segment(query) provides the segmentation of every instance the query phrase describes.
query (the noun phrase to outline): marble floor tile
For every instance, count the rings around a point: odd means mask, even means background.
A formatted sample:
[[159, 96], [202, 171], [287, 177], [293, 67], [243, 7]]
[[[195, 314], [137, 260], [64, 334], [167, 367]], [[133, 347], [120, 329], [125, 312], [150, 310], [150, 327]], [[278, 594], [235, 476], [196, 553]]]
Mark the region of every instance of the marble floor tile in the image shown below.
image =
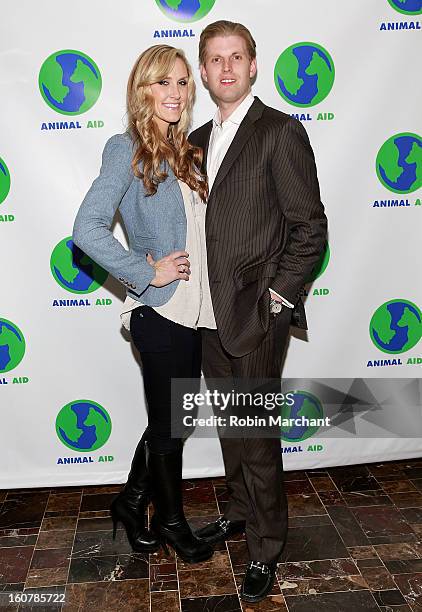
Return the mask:
[[[303, 471], [284, 471], [283, 475], [284, 481], [304, 481], [308, 480], [308, 477], [307, 472]], [[326, 475], [326, 473], [323, 474]]]
[[[98, 518], [92, 517], [94, 518], [80, 518], [77, 523], [76, 530], [78, 532], [87, 532], [102, 531], [112, 531], [113, 527], [111, 517], [106, 517]], [[120, 522], [118, 525], [118, 529], [124, 529], [123, 525]]]
[[280, 563], [278, 566], [277, 575], [280, 582], [287, 581], [294, 581], [300, 579], [323, 579], [335, 577], [360, 576], [359, 570], [352, 559], [328, 559], [330, 560], [316, 561], [285, 563]]
[[320, 477], [316, 477], [311, 479], [312, 487], [318, 492], [337, 491], [335, 484], [329, 476], [324, 476]]
[[[181, 612], [242, 612], [238, 596], [231, 594], [232, 595], [209, 596], [205, 597], [185, 598], [181, 598]], [[168, 609], [164, 612], [170, 612]]]
[[22, 547], [4, 548], [0, 549], [0, 584], [15, 583], [25, 582], [26, 577], [31, 560], [34, 548], [31, 546]]
[[302, 517], [289, 517], [289, 528], [302, 527], [307, 527], [328, 525], [332, 525], [332, 522], [328, 514], [323, 514], [319, 515], [314, 515]]
[[373, 593], [375, 599], [378, 604], [382, 609], [387, 607], [394, 612], [396, 612], [398, 606], [398, 609], [402, 609], [402, 605], [406, 606], [406, 601], [402, 594], [397, 588], [394, 588], [389, 590], [375, 591]]
[[68, 573], [68, 567], [57, 567], [55, 568], [33, 568], [29, 569], [25, 584], [25, 588], [36, 588], [61, 585], [65, 585], [67, 583]]
[[[229, 557], [227, 552], [219, 551], [208, 561], [194, 566], [190, 566], [192, 569], [180, 569], [178, 563], [178, 571], [180, 595], [182, 599], [190, 598], [194, 595], [198, 597], [218, 595], [227, 595], [236, 593], [236, 586], [233, 577]], [[183, 564], [183, 568], [187, 567], [187, 564]], [[201, 569], [194, 569], [199, 567]]]
[[418, 478], [410, 481], [413, 487], [414, 486], [417, 490], [422, 491], [422, 478]]
[[344, 506], [346, 503], [341, 493], [336, 490], [331, 491], [322, 491], [318, 493], [319, 497], [321, 501], [325, 507], [332, 506]]
[[282, 594], [275, 595], [269, 595], [262, 601], [257, 604], [251, 604], [244, 602], [240, 601], [242, 608], [242, 612], [288, 612], [285, 600]]
[[409, 574], [394, 575], [393, 577], [396, 584], [406, 601], [411, 607], [414, 610], [419, 612], [422, 608], [422, 573], [413, 573]]
[[82, 512], [109, 511], [111, 503], [116, 496], [115, 493], [99, 493], [95, 494], [83, 494], [80, 510]]
[[150, 598], [147, 578], [142, 580], [112, 581], [92, 583], [74, 584], [69, 584], [66, 588], [66, 603], [63, 607], [64, 612], [88, 611], [139, 612], [150, 612]]
[[285, 598], [294, 595], [313, 595], [321, 593], [354, 591], [357, 590], [368, 589], [368, 585], [361, 574], [352, 576], [300, 579], [285, 581], [280, 581], [280, 588]]
[[346, 548], [334, 526], [330, 525], [317, 526], [297, 528], [289, 529], [287, 543], [281, 558], [281, 562], [304, 561], [344, 558], [349, 556]]
[[133, 553], [132, 555], [111, 555], [100, 557], [93, 557], [76, 558], [71, 560], [68, 583], [73, 583], [96, 582], [106, 581], [147, 579], [149, 575], [149, 566], [147, 556]]
[[306, 516], [322, 514], [326, 514], [327, 512], [316, 493], [310, 493], [312, 494], [289, 495], [288, 500], [288, 505], [289, 517]]
[[366, 507], [362, 508], [352, 508], [353, 513], [367, 537], [374, 538], [384, 536], [388, 537], [393, 536], [399, 536], [412, 533], [411, 529], [402, 516], [399, 510], [393, 507]]
[[383, 562], [395, 560], [417, 559], [422, 557], [422, 543], [399, 543], [397, 544], [384, 544], [375, 546], [374, 549]]
[[248, 549], [245, 541], [232, 541], [227, 543], [227, 546], [232, 567], [234, 574], [242, 574], [246, 571], [246, 567], [250, 560]]
[[290, 500], [290, 495], [297, 495], [314, 494], [315, 490], [311, 483], [312, 482], [308, 480], [298, 481], [291, 481], [287, 480], [285, 483], [285, 490]]
[[16, 495], [12, 498], [6, 500], [3, 504], [0, 511], [0, 529], [38, 528], [41, 524], [42, 519], [44, 515], [49, 494], [46, 492], [40, 493], [34, 492]]
[[77, 513], [73, 516], [60, 516], [48, 518], [44, 518], [41, 524], [41, 531], [48, 531], [69, 530], [73, 530], [76, 528], [77, 520]]
[[71, 492], [73, 493], [59, 494], [61, 493], [52, 494], [50, 495], [46, 509], [46, 512], [61, 512], [65, 511], [71, 513], [79, 511], [82, 493], [80, 492]]
[[98, 557], [107, 555], [130, 554], [132, 549], [128, 541], [124, 530], [118, 530], [116, 534], [116, 538], [114, 541], [111, 531], [76, 532], [74, 543], [72, 558], [93, 556]]
[[380, 483], [383, 490], [388, 494], [392, 493], [415, 492], [418, 488], [414, 483], [419, 481], [413, 481], [413, 483], [408, 480], [395, 480], [393, 481], [381, 481]]
[[394, 493], [389, 495], [394, 504], [399, 508], [422, 508], [422, 493], [416, 492], [404, 492], [400, 493]]
[[297, 596], [285, 596], [286, 602], [289, 612], [314, 612], [321, 609], [325, 612], [354, 612], [358, 611], [371, 612], [379, 612], [379, 608], [371, 592], [367, 590], [357, 590], [357, 591], [326, 593]]
[[387, 590], [396, 588], [395, 584], [390, 573], [386, 568], [381, 566], [375, 567], [360, 567], [361, 573], [369, 587], [372, 591], [376, 591]]
[[34, 546], [38, 537], [35, 533], [34, 535], [26, 535], [8, 536], [4, 536], [0, 537], [0, 548], [14, 547], [23, 546]]
[[384, 506], [391, 506], [393, 503], [391, 496], [386, 495], [382, 491], [376, 490], [378, 491], [363, 491], [348, 493], [343, 493], [343, 497], [348, 507]]
[[68, 567], [70, 561], [71, 547], [67, 548], [49, 549], [35, 549], [33, 555], [30, 567], [36, 569], [57, 568], [62, 567], [60, 568]]
[[376, 550], [373, 546], [357, 546], [355, 547], [348, 547], [348, 550], [352, 559], [357, 560], [368, 560], [379, 559]]
[[176, 564], [175, 562], [173, 563], [164, 563], [155, 565], [151, 564], [149, 567], [150, 588], [151, 592], [160, 591], [171, 591], [178, 590], [178, 580]]
[[346, 546], [368, 546], [370, 543], [366, 535], [356, 519], [354, 514], [351, 509], [345, 506], [332, 506], [327, 508], [330, 517], [334, 525]]
[[410, 524], [422, 524], [422, 508], [416, 507], [410, 508], [403, 508], [400, 510], [401, 514], [406, 522]]
[[180, 612], [180, 605], [178, 589], [174, 591], [163, 591], [151, 592], [150, 596], [151, 602], [151, 612]]
[[36, 543], [36, 549], [50, 549], [65, 548], [72, 547], [75, 535], [75, 531], [73, 530], [43, 531], [40, 532]]

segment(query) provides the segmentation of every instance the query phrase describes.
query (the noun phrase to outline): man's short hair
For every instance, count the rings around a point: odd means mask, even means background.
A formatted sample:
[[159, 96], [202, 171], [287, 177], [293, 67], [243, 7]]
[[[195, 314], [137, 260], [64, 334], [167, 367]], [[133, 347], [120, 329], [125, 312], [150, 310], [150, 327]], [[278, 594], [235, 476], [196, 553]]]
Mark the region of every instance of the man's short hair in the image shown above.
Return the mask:
[[236, 35], [241, 37], [245, 42], [250, 59], [254, 59], [256, 56], [256, 44], [249, 30], [245, 26], [240, 23], [224, 20], [220, 20], [208, 25], [202, 32], [200, 36], [199, 47], [199, 60], [200, 64], [204, 65], [206, 60], [206, 47], [208, 40], [218, 36], [227, 36]]

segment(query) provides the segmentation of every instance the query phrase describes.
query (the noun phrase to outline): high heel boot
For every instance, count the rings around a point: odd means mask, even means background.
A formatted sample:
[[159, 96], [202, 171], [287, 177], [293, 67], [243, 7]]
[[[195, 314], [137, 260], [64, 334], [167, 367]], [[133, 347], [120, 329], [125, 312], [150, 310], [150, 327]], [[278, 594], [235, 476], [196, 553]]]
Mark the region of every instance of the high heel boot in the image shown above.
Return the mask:
[[148, 472], [146, 454], [146, 447], [147, 431], [145, 431], [136, 449], [132, 462], [128, 480], [124, 488], [113, 501], [110, 508], [113, 525], [113, 539], [115, 539], [118, 521], [122, 523], [125, 528], [129, 542], [135, 552], [154, 552], [159, 548], [160, 544], [156, 536], [145, 527], [145, 514], [151, 495], [150, 478]]
[[171, 545], [182, 560], [188, 563], [194, 563], [207, 560], [213, 555], [213, 549], [208, 543], [201, 541], [193, 535], [184, 515], [182, 496], [182, 449], [167, 454], [160, 454], [149, 451], [149, 470], [153, 485], [153, 500], [155, 511], [151, 521], [151, 529], [157, 533], [166, 554], [168, 554], [167, 544]]

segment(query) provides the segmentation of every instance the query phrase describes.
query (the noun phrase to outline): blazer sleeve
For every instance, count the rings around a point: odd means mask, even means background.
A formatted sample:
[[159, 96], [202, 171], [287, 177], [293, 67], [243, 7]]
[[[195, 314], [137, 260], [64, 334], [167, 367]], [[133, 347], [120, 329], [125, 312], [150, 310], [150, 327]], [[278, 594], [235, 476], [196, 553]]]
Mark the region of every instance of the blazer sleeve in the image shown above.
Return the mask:
[[281, 128], [276, 141], [272, 164], [272, 173], [277, 193], [278, 204], [286, 220], [287, 228], [287, 240], [277, 270], [276, 276], [271, 282], [271, 288], [293, 304], [297, 303], [302, 289], [323, 249], [327, 234], [327, 221], [321, 201], [314, 155], [306, 131], [298, 120], [289, 119]]
[[133, 172], [131, 167], [132, 153], [132, 145], [129, 136], [119, 134], [110, 138], [104, 148], [100, 173], [91, 186], [80, 207], [75, 220], [73, 231], [73, 241], [79, 248], [132, 291], [139, 295], [143, 293], [155, 276], [155, 270], [146, 262], [145, 258], [131, 251], [127, 251], [123, 246], [113, 235], [110, 229], [116, 212], [133, 179]]

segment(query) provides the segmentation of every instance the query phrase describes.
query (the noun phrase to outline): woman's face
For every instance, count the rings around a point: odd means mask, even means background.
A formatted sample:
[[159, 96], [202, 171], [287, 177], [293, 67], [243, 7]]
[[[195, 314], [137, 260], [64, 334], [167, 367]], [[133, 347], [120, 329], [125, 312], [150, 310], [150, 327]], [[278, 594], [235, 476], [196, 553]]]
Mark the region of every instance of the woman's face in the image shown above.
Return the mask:
[[169, 75], [157, 83], [150, 85], [151, 93], [154, 99], [154, 119], [163, 135], [167, 137], [168, 128], [170, 124], [178, 122], [186, 105], [188, 94], [188, 71], [186, 65], [180, 58], [176, 58], [175, 64]]

